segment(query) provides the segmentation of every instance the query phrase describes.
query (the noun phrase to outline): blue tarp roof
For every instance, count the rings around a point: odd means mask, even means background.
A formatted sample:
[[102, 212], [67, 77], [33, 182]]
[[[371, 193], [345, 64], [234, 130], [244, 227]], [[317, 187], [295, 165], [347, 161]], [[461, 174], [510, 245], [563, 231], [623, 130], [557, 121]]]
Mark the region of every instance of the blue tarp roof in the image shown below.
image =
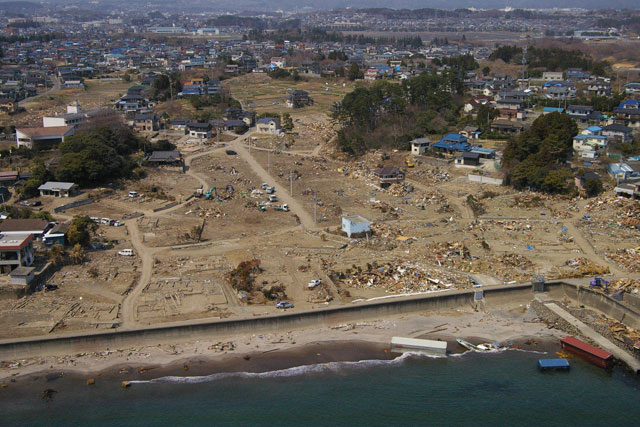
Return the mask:
[[543, 112], [558, 112], [562, 113], [564, 110], [563, 108], [551, 107], [544, 107], [543, 110]]

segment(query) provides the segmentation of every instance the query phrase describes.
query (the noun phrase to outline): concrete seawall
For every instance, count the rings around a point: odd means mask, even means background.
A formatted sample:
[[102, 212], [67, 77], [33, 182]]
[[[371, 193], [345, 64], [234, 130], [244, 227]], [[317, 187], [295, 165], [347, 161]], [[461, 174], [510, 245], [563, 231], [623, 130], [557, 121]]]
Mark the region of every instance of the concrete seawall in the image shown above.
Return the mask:
[[[160, 326], [134, 330], [113, 330], [88, 333], [65, 334], [0, 341], [0, 360], [7, 360], [31, 357], [35, 355], [44, 356], [99, 351], [110, 349], [125, 348], [189, 341], [200, 339], [214, 339], [249, 333], [281, 332], [300, 328], [329, 326], [347, 322], [370, 320], [406, 313], [470, 306], [474, 304], [474, 290], [470, 289], [401, 298], [393, 298], [326, 309], [234, 320], [211, 321], [205, 320], [176, 325]], [[554, 282], [547, 284], [548, 293], [559, 299], [566, 297], [597, 309], [619, 320], [630, 321], [640, 326], [640, 314], [606, 296], [565, 283]], [[530, 284], [484, 287], [484, 307], [526, 304], [532, 300], [534, 295]]]

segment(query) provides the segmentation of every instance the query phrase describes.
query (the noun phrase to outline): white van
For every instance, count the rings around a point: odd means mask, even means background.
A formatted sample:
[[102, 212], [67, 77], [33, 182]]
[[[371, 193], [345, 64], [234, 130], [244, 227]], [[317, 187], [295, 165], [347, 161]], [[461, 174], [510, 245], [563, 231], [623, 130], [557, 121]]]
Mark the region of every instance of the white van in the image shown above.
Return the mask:
[[129, 197], [131, 198], [135, 198], [139, 197], [139, 194], [135, 191], [130, 191], [128, 194]]
[[131, 249], [123, 249], [118, 252], [118, 255], [123, 256], [134, 256], [133, 250]]

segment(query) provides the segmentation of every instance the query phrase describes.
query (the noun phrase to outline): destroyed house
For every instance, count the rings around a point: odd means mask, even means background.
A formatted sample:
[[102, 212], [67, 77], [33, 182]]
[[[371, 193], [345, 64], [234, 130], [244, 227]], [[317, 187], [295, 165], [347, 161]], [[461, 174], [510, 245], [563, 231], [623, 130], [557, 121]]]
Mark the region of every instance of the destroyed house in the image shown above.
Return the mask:
[[351, 237], [355, 235], [359, 235], [370, 231], [370, 222], [366, 219], [360, 216], [356, 215], [350, 216], [342, 216], [342, 231], [347, 234], [348, 237]]
[[403, 181], [405, 176], [403, 171], [396, 167], [383, 167], [374, 170], [373, 175], [378, 178], [381, 186], [387, 186], [393, 183], [398, 183]]

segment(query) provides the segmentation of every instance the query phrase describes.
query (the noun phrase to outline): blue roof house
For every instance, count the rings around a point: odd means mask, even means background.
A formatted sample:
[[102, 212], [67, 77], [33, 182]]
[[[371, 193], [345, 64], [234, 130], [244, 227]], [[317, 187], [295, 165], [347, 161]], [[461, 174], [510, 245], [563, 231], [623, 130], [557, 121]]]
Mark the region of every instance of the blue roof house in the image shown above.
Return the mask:
[[432, 147], [438, 151], [450, 153], [470, 151], [472, 148], [471, 144], [469, 144], [466, 136], [460, 134], [454, 133], [449, 133], [442, 137], [440, 141], [436, 142]]

